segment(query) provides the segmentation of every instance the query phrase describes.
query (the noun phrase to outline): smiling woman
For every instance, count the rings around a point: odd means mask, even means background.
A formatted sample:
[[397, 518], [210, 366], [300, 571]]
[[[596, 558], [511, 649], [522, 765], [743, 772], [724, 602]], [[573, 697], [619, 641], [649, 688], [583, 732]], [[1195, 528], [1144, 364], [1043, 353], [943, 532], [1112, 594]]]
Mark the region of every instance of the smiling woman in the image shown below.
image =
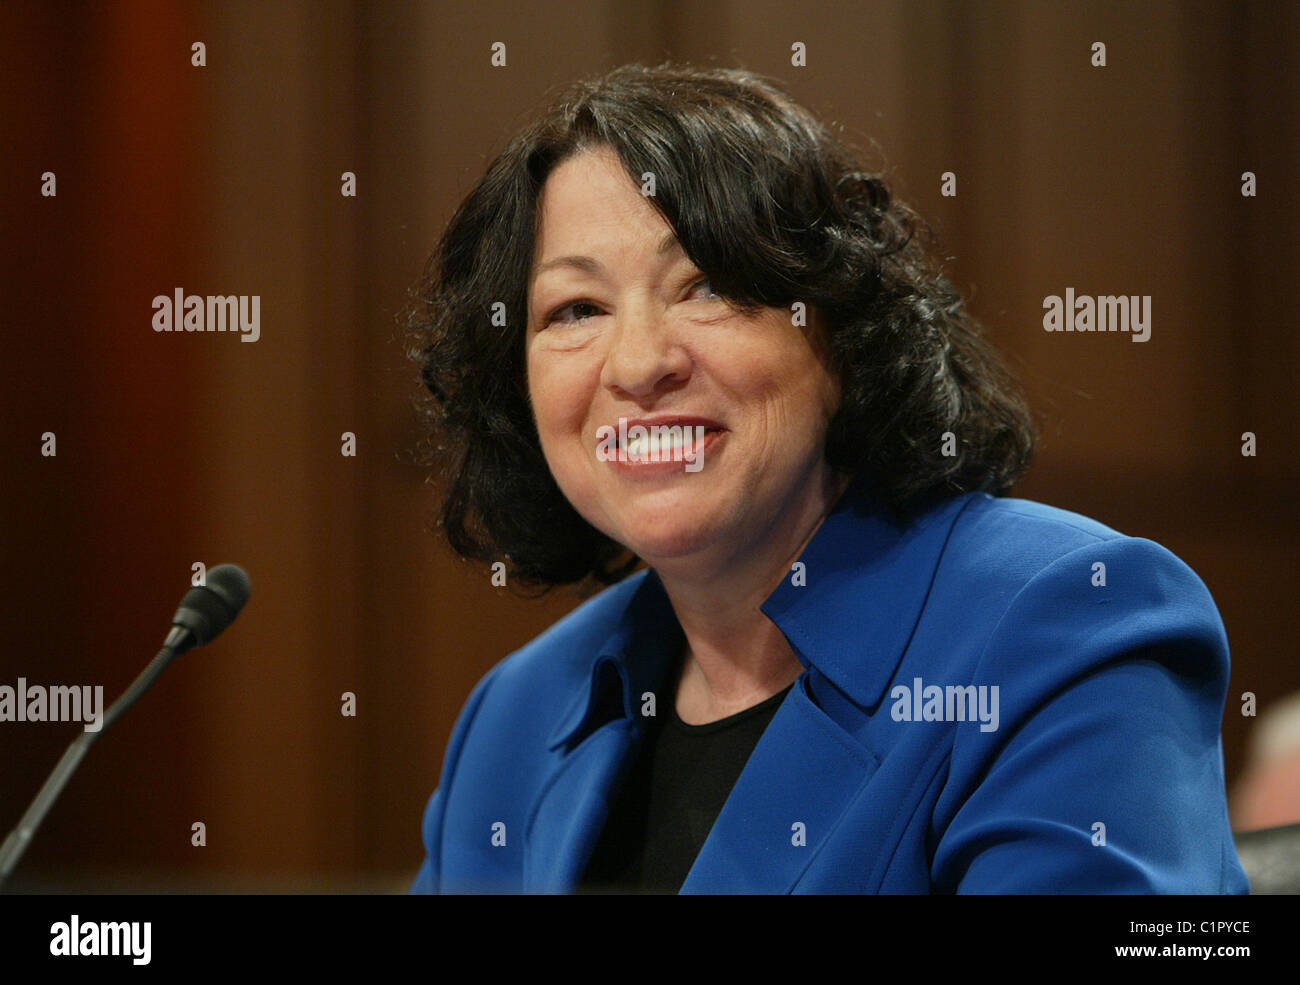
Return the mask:
[[[751, 313], [735, 310], [717, 294], [701, 294], [702, 271], [688, 258], [662, 216], [640, 192], [613, 151], [603, 148], [577, 154], [555, 168], [541, 193], [537, 249], [543, 271], [531, 280], [526, 366], [530, 397], [543, 454], [563, 495], [592, 526], [679, 584], [681, 591], [697, 599], [728, 599], [771, 580], [828, 510], [839, 486], [824, 456], [825, 431], [840, 399], [823, 334], [795, 325], [788, 310], [768, 306]], [[712, 428], [699, 451], [708, 453], [705, 474], [688, 482], [671, 462], [610, 467], [595, 454], [601, 429], [630, 419], [634, 426], [686, 425]], [[572, 305], [575, 296], [592, 310], [579, 321], [558, 322], [543, 313]], [[581, 250], [594, 255], [594, 263], [556, 265], [546, 257], [569, 257]], [[778, 514], [791, 520], [769, 529]], [[798, 663], [791, 657], [788, 663], [792, 681]], [[722, 572], [732, 584], [717, 583]]]
[[923, 225], [815, 119], [773, 83], [744, 71], [627, 67], [568, 88], [504, 150], [454, 215], [432, 260], [412, 327], [438, 455], [449, 478], [442, 523], [452, 548], [468, 558], [505, 562], [520, 583], [611, 586], [496, 667], [476, 687], [458, 721], [423, 825], [428, 855], [413, 888], [419, 891], [809, 891], [813, 892], [1244, 891], [1227, 821], [1218, 730], [1227, 683], [1227, 643], [1214, 603], [1196, 575], [1168, 551], [1075, 514], [1004, 496], [1031, 457], [1035, 434], [1026, 406], [957, 294], [931, 261]]

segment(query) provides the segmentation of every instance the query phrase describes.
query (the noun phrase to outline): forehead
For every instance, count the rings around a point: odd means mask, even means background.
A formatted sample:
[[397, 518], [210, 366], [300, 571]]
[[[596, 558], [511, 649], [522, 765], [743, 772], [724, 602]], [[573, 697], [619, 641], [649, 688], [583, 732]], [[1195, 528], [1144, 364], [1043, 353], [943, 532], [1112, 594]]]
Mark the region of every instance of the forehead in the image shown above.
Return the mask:
[[554, 256], [570, 252], [589, 252], [602, 249], [617, 250], [630, 240], [648, 239], [656, 246], [671, 227], [646, 199], [626, 171], [616, 153], [607, 146], [586, 151], [565, 160], [552, 171], [542, 189], [539, 200], [539, 218], [534, 267]]

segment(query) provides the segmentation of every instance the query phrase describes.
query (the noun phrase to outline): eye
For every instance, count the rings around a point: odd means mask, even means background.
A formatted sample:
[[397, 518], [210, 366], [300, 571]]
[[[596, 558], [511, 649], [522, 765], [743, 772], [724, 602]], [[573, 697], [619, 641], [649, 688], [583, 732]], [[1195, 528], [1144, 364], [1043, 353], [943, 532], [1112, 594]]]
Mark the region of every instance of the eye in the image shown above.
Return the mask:
[[[545, 324], [549, 325], [554, 323], [571, 324], [580, 324], [590, 317], [594, 316], [599, 310], [597, 305], [585, 299], [580, 299], [556, 309], [546, 317]], [[572, 309], [573, 319], [561, 317]]]
[[692, 294], [702, 286], [708, 289], [703, 299], [706, 300], [721, 300], [721, 297], [712, 290], [710, 282], [708, 278], [701, 278], [692, 285], [691, 292]]

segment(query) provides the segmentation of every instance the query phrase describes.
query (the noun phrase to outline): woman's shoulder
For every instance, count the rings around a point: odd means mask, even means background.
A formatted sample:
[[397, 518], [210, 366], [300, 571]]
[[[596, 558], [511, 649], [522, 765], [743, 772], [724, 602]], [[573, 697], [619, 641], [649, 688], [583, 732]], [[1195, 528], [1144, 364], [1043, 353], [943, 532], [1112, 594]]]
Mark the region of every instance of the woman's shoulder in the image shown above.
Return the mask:
[[1188, 579], [1204, 587], [1192, 568], [1170, 549], [1148, 538], [1122, 533], [1098, 520], [1076, 512], [1032, 500], [976, 493], [961, 497], [944, 552], [944, 564], [965, 568], [971, 577], [1027, 582], [1050, 573], [1054, 567], [1076, 574], [1081, 563], [1089, 573], [1089, 587], [1106, 587], [1108, 562], [1119, 562], [1130, 576], [1162, 576]]
[[[944, 590], [931, 601], [963, 608], [972, 624], [985, 624], [991, 633], [1017, 637], [1029, 650], [1056, 649], [1068, 641], [1076, 653], [1097, 648], [1098, 654], [1177, 641], [1206, 653], [1217, 677], [1226, 661], [1227, 641], [1222, 621], [1209, 589], [1193, 568], [1173, 551], [1151, 539], [1123, 534], [1091, 517], [1030, 500], [974, 494], [961, 509], [952, 526], [935, 581]], [[1001, 644], [1000, 652], [1018, 648]]]
[[1127, 536], [1098, 520], [1070, 510], [1027, 499], [978, 492], [959, 497], [961, 505], [954, 531], [978, 537], [997, 537], [998, 541], [1020, 548], [1037, 543], [1045, 549], [1068, 550], [1078, 546], [1121, 538]]

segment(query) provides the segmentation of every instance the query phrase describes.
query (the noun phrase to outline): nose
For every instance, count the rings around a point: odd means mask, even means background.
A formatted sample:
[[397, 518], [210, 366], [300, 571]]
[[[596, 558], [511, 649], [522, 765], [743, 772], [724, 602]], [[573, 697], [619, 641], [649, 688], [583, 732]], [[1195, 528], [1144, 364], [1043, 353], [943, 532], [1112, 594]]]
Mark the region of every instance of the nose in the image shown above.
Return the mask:
[[605, 387], [637, 400], [644, 400], [660, 392], [678, 388], [689, 379], [692, 361], [689, 353], [681, 344], [663, 310], [651, 297], [638, 303], [624, 305], [615, 317], [615, 324], [601, 374], [601, 382]]

